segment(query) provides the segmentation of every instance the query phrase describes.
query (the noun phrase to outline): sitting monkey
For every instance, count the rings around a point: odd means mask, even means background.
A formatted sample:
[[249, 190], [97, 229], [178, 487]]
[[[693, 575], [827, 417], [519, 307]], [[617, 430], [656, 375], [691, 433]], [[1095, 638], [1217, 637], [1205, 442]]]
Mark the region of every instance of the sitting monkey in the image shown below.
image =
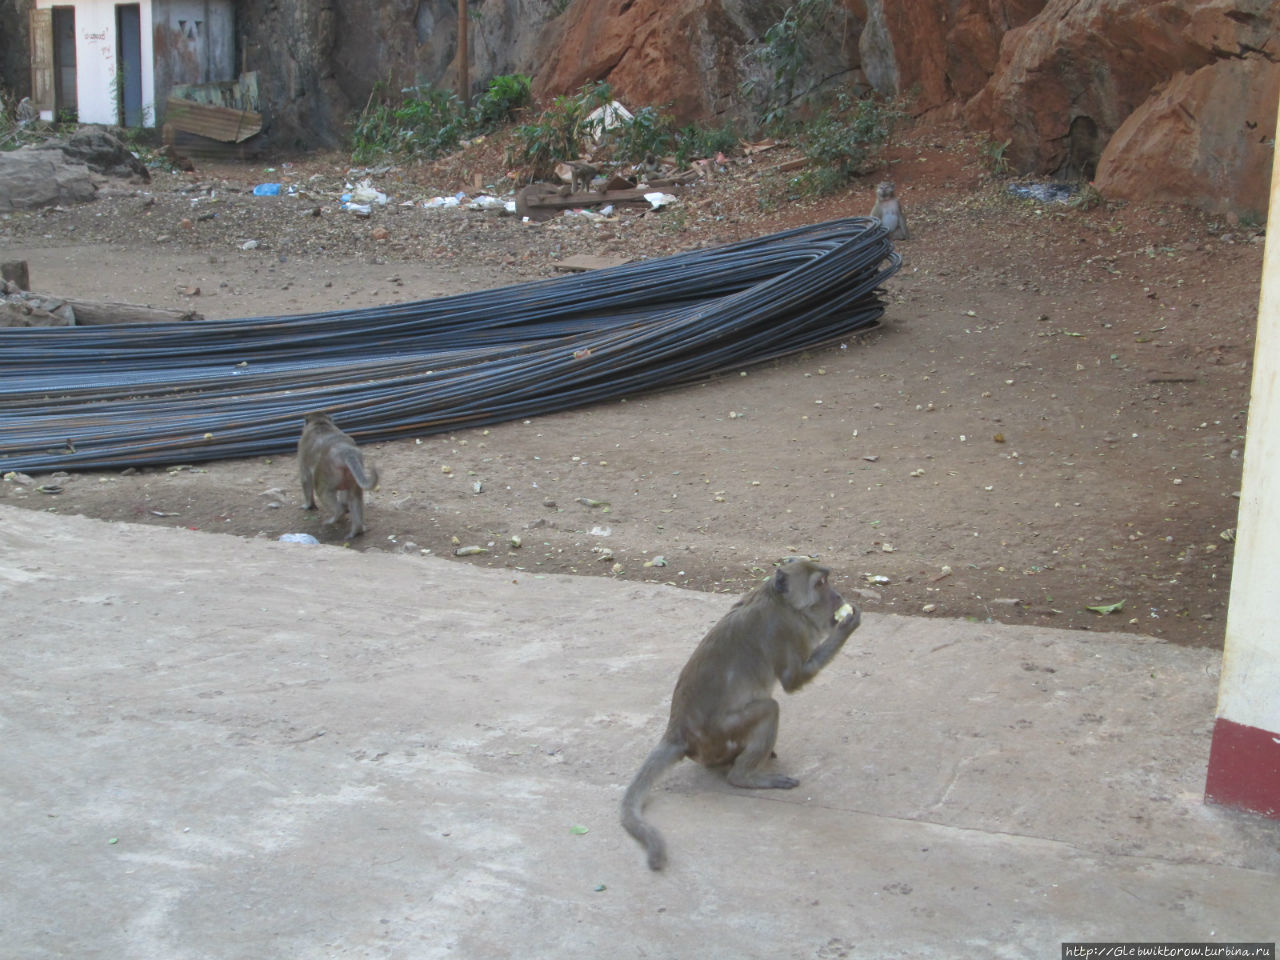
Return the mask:
[[890, 239], [897, 240], [909, 239], [905, 216], [900, 202], [895, 193], [895, 184], [890, 181], [884, 181], [877, 186], [875, 203], [869, 216], [879, 220], [888, 233]]
[[661, 870], [667, 861], [665, 843], [657, 830], [641, 818], [644, 799], [659, 776], [686, 756], [707, 766], [729, 765], [728, 782], [737, 787], [790, 789], [798, 785], [798, 780], [761, 769], [771, 757], [778, 730], [779, 705], [772, 695], [777, 682], [789, 693], [800, 689], [832, 659], [860, 623], [860, 613], [829, 585], [829, 569], [803, 557], [783, 563], [769, 580], [741, 598], [702, 640], [681, 672], [673, 694], [667, 731], [638, 772], [622, 800], [622, 825], [646, 850], [650, 869]]

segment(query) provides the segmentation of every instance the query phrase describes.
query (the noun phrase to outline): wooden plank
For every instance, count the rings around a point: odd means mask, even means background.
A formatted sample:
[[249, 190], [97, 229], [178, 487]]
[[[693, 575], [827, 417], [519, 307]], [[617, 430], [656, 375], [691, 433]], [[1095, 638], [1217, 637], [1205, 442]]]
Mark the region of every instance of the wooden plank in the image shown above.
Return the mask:
[[175, 129], [195, 134], [219, 141], [239, 143], [259, 133], [262, 128], [262, 117], [260, 113], [198, 103], [171, 97], [167, 100], [164, 122]]
[[108, 301], [91, 301], [72, 298], [59, 298], [72, 307], [77, 325], [84, 326], [135, 323], [185, 322], [202, 321], [204, 316], [193, 310], [177, 310]]
[[[590, 191], [573, 194], [561, 194], [558, 186], [542, 183], [532, 183], [516, 193], [517, 215], [536, 221], [547, 220], [568, 209], [598, 206], [609, 204], [649, 206], [645, 193], [661, 192], [653, 188], [618, 190], [610, 190], [602, 193]], [[680, 188], [674, 186], [669, 190], [678, 193]]]
[[564, 258], [553, 265], [556, 271], [576, 273], [619, 266], [631, 262], [631, 258], [622, 256], [610, 256], [586, 254], [579, 254]]
[[29, 10], [29, 32], [32, 92], [32, 105], [39, 110], [54, 111], [55, 104], [52, 9], [47, 7]]

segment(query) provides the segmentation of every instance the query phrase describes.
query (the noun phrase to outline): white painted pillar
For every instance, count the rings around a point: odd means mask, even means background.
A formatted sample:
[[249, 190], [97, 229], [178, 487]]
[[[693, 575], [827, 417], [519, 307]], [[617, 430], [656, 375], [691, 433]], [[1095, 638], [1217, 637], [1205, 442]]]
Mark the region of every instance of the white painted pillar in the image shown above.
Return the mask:
[[1206, 800], [1280, 819], [1280, 149], [1274, 157], [1249, 413], [1246, 435], [1241, 496], [1218, 706], [1206, 784]]

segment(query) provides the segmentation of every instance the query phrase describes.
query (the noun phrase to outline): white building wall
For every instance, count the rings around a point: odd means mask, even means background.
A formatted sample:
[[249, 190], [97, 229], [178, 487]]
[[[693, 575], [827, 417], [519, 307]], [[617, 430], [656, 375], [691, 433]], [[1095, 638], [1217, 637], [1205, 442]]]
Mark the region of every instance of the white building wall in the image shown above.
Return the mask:
[[[72, 6], [75, 10], [75, 17], [78, 118], [81, 123], [115, 124], [119, 122], [115, 83], [118, 43], [115, 0], [36, 0], [35, 7]], [[153, 126], [156, 115], [152, 36], [152, 6], [149, 0], [139, 2], [142, 62], [142, 106], [145, 126]], [[53, 111], [41, 111], [45, 120], [54, 120]]]
[[[1219, 697], [1219, 716], [1262, 730], [1280, 733], [1280, 231], [1268, 231], [1264, 253], [1263, 279], [1254, 354], [1254, 368], [1244, 456], [1242, 486]], [[1274, 162], [1269, 224], [1280, 224], [1280, 152]]]

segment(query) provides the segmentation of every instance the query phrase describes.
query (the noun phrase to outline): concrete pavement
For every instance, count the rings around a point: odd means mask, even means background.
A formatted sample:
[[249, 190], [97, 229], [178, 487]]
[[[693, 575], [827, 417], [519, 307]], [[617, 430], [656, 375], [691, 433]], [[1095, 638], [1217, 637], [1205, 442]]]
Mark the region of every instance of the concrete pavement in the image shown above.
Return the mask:
[[0, 770], [7, 829], [0, 873], [0, 957], [155, 960], [312, 958], [1057, 957], [1062, 940], [1275, 941], [1280, 933], [1280, 825], [1201, 803], [1221, 655], [1140, 638], [868, 614], [845, 650], [809, 688], [783, 701], [777, 767], [802, 779], [796, 791], [743, 792], [687, 761], [657, 786], [646, 813], [669, 841], [671, 866], [656, 876], [616, 820], [622, 790], [662, 731], [674, 677], [698, 639], [733, 599], [653, 584], [485, 570], [434, 557], [398, 556], [95, 521], [0, 506]]

